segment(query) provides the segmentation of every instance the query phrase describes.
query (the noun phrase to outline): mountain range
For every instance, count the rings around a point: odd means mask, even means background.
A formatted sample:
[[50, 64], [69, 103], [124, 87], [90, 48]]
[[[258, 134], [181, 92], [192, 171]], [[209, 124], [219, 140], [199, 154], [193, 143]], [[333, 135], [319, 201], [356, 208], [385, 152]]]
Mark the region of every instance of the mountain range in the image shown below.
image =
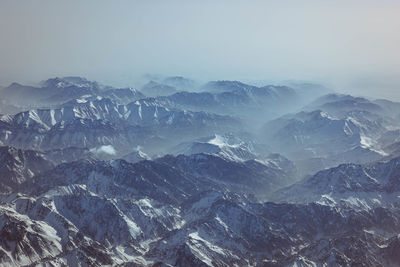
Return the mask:
[[34, 85], [12, 84], [0, 90], [0, 266], [398, 266], [400, 243], [400, 103], [387, 100], [340, 94], [314, 83], [295, 83], [257, 85], [236, 81], [211, 81], [202, 83], [180, 76], [148, 79], [141, 88], [116, 88], [78, 77], [52, 78]]

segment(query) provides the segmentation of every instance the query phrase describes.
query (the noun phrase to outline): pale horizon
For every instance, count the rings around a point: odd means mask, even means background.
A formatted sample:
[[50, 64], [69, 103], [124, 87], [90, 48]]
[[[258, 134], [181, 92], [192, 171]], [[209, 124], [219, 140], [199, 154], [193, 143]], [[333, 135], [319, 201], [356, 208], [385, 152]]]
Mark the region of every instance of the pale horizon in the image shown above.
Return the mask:
[[7, 86], [12, 82], [31, 83], [57, 76], [79, 76], [116, 86], [136, 86], [143, 74], [157, 74], [165, 76], [179, 75], [200, 80], [269, 80], [277, 82], [284, 80], [303, 80], [326, 84], [336, 91], [359, 94], [375, 97], [385, 97], [399, 100], [400, 70], [400, 36], [395, 34], [400, 28], [398, 13], [400, 3], [395, 1], [338, 1], [334, 3], [317, 1], [305, 1], [293, 3], [289, 1], [205, 1], [199, 2], [175, 1], [84, 1], [15, 1], [5, 0], [0, 3], [0, 15], [4, 23], [0, 25], [2, 40], [0, 44], [0, 86]]

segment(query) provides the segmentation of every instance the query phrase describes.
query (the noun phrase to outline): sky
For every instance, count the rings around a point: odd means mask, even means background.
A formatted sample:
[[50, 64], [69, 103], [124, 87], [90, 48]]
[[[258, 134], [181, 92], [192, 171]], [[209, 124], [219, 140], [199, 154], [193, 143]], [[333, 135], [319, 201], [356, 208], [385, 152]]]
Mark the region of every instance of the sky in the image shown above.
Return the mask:
[[117, 86], [133, 86], [144, 74], [179, 75], [206, 80], [223, 79], [246, 80], [301, 80], [322, 82], [340, 91], [400, 99], [400, 1], [376, 0], [333, 1], [323, 0], [285, 0], [273, 1], [205, 0], [201, 1], [181, 0], [144, 1], [126, 0], [0, 0], [0, 85], [7, 85], [12, 82], [30, 83], [51, 77], [75, 75]]

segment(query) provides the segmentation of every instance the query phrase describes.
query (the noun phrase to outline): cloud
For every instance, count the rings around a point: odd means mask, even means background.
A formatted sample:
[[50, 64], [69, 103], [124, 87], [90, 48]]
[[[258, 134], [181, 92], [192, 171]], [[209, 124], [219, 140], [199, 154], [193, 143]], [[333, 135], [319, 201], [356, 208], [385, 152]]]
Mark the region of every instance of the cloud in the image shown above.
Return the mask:
[[116, 153], [116, 151], [112, 145], [102, 145], [104, 146], [99, 146], [101, 147], [91, 149], [90, 151], [95, 154], [102, 154], [115, 155]]

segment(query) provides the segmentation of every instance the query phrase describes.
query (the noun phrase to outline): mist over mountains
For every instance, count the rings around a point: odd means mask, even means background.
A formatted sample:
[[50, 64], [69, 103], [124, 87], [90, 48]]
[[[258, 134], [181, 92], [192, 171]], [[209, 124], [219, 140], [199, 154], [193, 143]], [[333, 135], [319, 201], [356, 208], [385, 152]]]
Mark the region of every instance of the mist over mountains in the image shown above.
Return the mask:
[[101, 266], [204, 267], [259, 266], [272, 267], [400, 266], [400, 34], [400, 1], [388, 0], [319, 1], [261, 0], [246, 1], [58, 0], [23, 1], [0, 0], [0, 266]]
[[0, 265], [22, 266], [305, 266], [396, 266], [400, 264], [398, 252], [400, 227], [399, 205], [400, 187], [400, 103], [389, 100], [339, 94], [321, 85], [310, 83], [298, 83], [254, 85], [239, 81], [218, 80], [202, 83], [180, 76], [145, 81], [140, 88], [117, 88], [79, 77], [50, 78], [33, 86], [13, 83], [0, 89]]

